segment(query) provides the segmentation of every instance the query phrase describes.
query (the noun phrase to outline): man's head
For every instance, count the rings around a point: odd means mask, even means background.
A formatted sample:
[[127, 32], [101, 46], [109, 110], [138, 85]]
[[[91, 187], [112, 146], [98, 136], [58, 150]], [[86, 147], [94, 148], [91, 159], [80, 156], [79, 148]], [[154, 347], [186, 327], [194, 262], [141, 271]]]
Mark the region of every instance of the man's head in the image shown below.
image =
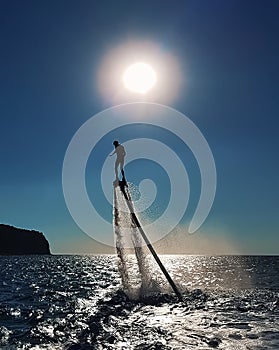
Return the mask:
[[119, 144], [119, 143], [116, 139], [113, 143], [113, 144], [116, 148]]

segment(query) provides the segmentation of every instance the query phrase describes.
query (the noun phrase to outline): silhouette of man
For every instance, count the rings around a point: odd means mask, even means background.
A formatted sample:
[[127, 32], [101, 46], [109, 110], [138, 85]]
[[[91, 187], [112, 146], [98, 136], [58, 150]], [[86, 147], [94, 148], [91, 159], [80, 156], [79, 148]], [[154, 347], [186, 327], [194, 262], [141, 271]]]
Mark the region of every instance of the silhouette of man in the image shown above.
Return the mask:
[[115, 151], [111, 154], [109, 155], [111, 156], [115, 154], [117, 155], [117, 157], [115, 163], [115, 170], [116, 180], [120, 180], [118, 178], [118, 167], [120, 166], [122, 177], [124, 177], [124, 169], [123, 171], [124, 163], [124, 158], [126, 154], [124, 147], [116, 140], [113, 142], [114, 148], [115, 146]]

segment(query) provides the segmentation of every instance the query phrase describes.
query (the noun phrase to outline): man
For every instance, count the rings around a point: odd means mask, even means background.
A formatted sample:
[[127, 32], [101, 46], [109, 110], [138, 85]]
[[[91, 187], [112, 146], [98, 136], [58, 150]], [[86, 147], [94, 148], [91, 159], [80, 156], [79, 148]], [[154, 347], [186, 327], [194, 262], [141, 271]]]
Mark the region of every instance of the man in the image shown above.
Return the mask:
[[115, 146], [115, 151], [111, 154], [109, 155], [111, 156], [115, 154], [117, 155], [117, 157], [115, 163], [115, 170], [116, 180], [119, 180], [118, 175], [118, 167], [120, 166], [122, 177], [124, 177], [124, 169], [123, 171], [124, 163], [124, 158], [126, 154], [124, 147], [116, 140], [113, 142], [114, 148]]

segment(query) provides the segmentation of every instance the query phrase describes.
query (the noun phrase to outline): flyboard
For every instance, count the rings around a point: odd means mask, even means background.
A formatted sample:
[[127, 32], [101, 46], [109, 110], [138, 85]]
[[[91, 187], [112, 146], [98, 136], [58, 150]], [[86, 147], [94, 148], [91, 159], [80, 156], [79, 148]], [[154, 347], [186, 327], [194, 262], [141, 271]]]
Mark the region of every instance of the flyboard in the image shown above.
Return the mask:
[[173, 280], [164, 266], [152, 245], [144, 231], [135, 213], [134, 207], [131, 198], [128, 188], [127, 182], [125, 177], [123, 174], [122, 179], [123, 180], [118, 180], [114, 181], [113, 186], [114, 184], [114, 191], [117, 186], [119, 186], [122, 193], [125, 199], [127, 205], [129, 209], [131, 216], [131, 218], [134, 224], [138, 229], [140, 233], [148, 248], [152, 254], [155, 260], [159, 266], [162, 272], [166, 278], [174, 292], [179, 300], [179, 301], [183, 301], [182, 295], [181, 294]]

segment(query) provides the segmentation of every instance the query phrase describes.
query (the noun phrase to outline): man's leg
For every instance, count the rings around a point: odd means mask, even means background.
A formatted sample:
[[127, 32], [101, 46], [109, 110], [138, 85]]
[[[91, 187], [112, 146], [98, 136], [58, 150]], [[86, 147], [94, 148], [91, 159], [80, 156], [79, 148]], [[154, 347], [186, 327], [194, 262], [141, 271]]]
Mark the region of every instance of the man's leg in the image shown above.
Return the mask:
[[118, 179], [118, 171], [119, 161], [120, 160], [116, 159], [115, 164], [115, 174], [117, 181]]
[[121, 159], [119, 163], [120, 164], [120, 168], [122, 176], [124, 177], [124, 168], [123, 170], [124, 164], [124, 159]]

